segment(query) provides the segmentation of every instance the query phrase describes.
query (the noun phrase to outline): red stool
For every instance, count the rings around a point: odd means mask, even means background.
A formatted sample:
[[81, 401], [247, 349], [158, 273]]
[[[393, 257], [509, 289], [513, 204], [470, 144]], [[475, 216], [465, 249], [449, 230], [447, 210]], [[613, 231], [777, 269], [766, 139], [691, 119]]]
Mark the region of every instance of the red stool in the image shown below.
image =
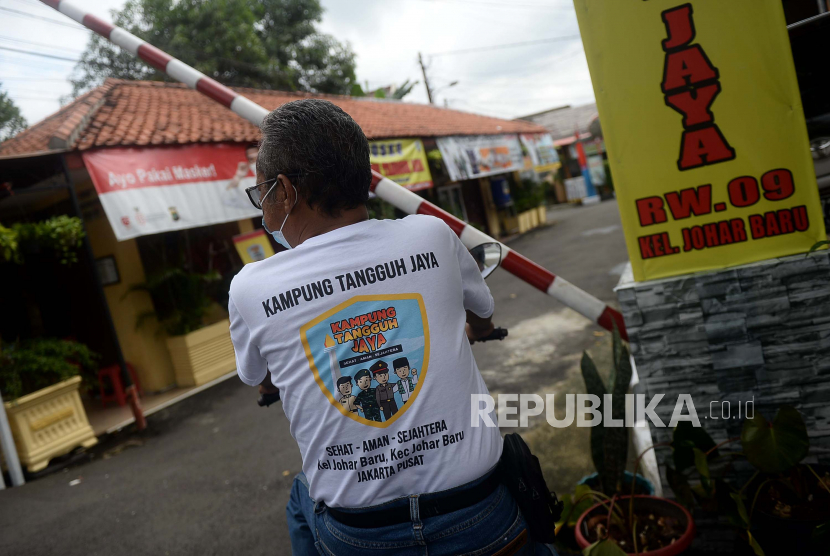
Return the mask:
[[[101, 403], [104, 408], [107, 402], [117, 402], [120, 407], [126, 405], [126, 395], [121, 380], [121, 370], [120, 365], [115, 365], [100, 369], [98, 375]], [[133, 366], [128, 362], [126, 366], [133, 383], [136, 387], [139, 393], [141, 393], [141, 388]], [[104, 381], [105, 376], [108, 378], [112, 386], [113, 394], [109, 395], [105, 394]]]

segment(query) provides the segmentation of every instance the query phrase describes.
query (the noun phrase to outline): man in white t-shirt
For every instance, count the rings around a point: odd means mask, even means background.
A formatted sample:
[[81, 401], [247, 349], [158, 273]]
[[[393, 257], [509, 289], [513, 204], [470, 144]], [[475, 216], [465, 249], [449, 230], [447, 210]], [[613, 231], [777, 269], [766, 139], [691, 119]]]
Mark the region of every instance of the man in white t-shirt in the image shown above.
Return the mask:
[[[491, 333], [494, 302], [473, 258], [445, 222], [429, 216], [412, 216], [399, 220], [369, 220], [366, 204], [371, 179], [368, 143], [359, 126], [344, 112], [328, 101], [306, 99], [289, 103], [268, 114], [261, 126], [263, 137], [257, 161], [257, 185], [247, 190], [252, 203], [263, 210], [263, 226], [288, 250], [247, 266], [234, 278], [230, 290], [229, 312], [240, 380], [265, 392], [278, 391], [303, 459], [303, 473], [296, 478], [286, 512], [294, 554], [423, 554], [497, 553], [526, 554], [551, 553], [528, 539], [525, 523], [510, 495], [493, 474], [501, 453], [502, 441], [497, 428], [471, 426], [471, 396], [488, 393], [470, 349], [470, 342]], [[374, 379], [402, 360], [419, 371], [411, 393]], [[337, 387], [355, 381], [361, 393], [343, 404], [346, 389]], [[369, 386], [367, 369], [375, 369]]]

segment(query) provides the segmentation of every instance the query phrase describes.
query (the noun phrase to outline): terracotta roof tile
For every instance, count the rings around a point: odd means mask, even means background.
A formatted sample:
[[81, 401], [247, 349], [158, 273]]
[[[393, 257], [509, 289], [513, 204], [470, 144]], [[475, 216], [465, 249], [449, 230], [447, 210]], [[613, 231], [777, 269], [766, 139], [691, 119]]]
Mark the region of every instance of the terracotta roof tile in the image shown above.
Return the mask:
[[[180, 84], [109, 79], [103, 85], [77, 99], [53, 115], [36, 124], [0, 145], [0, 156], [26, 155], [57, 148], [75, 148], [80, 150], [108, 146], [132, 146], [205, 142], [251, 142], [261, 138], [258, 128], [203, 95]], [[248, 89], [235, 89], [270, 110], [290, 101], [302, 98], [324, 98], [338, 105], [356, 120], [370, 139], [401, 137], [433, 137], [453, 135], [481, 135], [507, 133], [544, 133], [545, 128], [526, 121], [511, 121], [426, 105], [387, 100]]]

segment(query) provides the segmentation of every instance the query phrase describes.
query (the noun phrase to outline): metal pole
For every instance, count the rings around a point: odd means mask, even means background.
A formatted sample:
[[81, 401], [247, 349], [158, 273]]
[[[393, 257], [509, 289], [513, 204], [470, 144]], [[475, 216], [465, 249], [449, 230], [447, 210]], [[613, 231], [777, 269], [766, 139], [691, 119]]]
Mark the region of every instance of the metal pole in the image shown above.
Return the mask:
[[825, 18], [830, 17], [830, 12], [825, 11], [825, 12], [819, 14], [811, 17], [791, 24], [787, 26], [788, 31], [797, 28], [804, 26], [809, 25], [817, 21], [822, 20]]
[[104, 312], [106, 322], [112, 337], [120, 370], [120, 379], [133, 413], [138, 430], [146, 429], [146, 421], [140, 403], [138, 392], [128, 371], [112, 316], [100, 278], [95, 266], [95, 258], [80, 208], [74, 184], [66, 162], [65, 155], [61, 155], [62, 168], [66, 180], [73, 209], [82, 224], [84, 232], [83, 245], [90, 263], [90, 270], [100, 304]]
[[[95, 32], [173, 78], [228, 108], [237, 115], [258, 126], [270, 111], [128, 32], [89, 13], [65, 0], [39, 0]], [[502, 244], [504, 256], [502, 268], [511, 273], [608, 330], [612, 330], [616, 326], [623, 338], [628, 340], [623, 318], [619, 312], [588, 293]], [[441, 218], [457, 234], [466, 247], [471, 248], [481, 243], [497, 241], [405, 188], [374, 171], [371, 190], [380, 198], [408, 214], [426, 214]]]
[[[0, 393], [0, 443], [11, 478], [12, 486], [21, 486], [25, 484], [24, 478], [8, 420], [2, 398], [2, 393]], [[0, 488], [5, 488], [4, 482], [0, 473]]]
[[423, 77], [426, 90], [428, 98], [430, 104], [434, 104], [432, 96], [432, 93], [430, 88], [425, 66], [423, 62], [421, 53], [419, 51], [418, 58], [418, 62], [422, 70]]

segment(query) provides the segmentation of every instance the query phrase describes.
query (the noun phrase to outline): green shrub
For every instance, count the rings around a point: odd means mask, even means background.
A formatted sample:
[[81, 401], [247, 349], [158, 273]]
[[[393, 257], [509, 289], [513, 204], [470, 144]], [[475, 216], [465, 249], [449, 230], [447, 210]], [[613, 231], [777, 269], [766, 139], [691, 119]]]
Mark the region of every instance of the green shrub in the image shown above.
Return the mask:
[[213, 302], [211, 291], [221, 280], [219, 273], [212, 271], [204, 274], [185, 271], [179, 268], [170, 268], [162, 271], [152, 276], [144, 283], [134, 285], [125, 293], [124, 297], [136, 291], [143, 291], [150, 294], [155, 310], [142, 313], [137, 317], [136, 327], [140, 327], [149, 317], [156, 317], [161, 326], [161, 329], [171, 336], [183, 335], [202, 328], [206, 324], [205, 320]]
[[513, 199], [515, 208], [517, 213], [521, 213], [532, 209], [542, 205], [545, 200], [545, 187], [541, 184], [529, 179], [522, 179], [518, 184], [514, 184], [511, 188], [511, 195]]
[[36, 339], [4, 344], [0, 350], [0, 388], [6, 400], [15, 399], [81, 374], [87, 386], [92, 386], [96, 380], [97, 362], [100, 356], [84, 345], [73, 341], [54, 339]]
[[45, 251], [52, 251], [62, 264], [70, 264], [78, 261], [77, 251], [81, 247], [84, 234], [83, 224], [80, 218], [61, 215], [40, 222], [28, 223], [15, 223], [10, 228], [0, 227], [0, 258], [18, 263], [23, 263], [23, 259], [20, 249], [21, 244], [33, 245]]

